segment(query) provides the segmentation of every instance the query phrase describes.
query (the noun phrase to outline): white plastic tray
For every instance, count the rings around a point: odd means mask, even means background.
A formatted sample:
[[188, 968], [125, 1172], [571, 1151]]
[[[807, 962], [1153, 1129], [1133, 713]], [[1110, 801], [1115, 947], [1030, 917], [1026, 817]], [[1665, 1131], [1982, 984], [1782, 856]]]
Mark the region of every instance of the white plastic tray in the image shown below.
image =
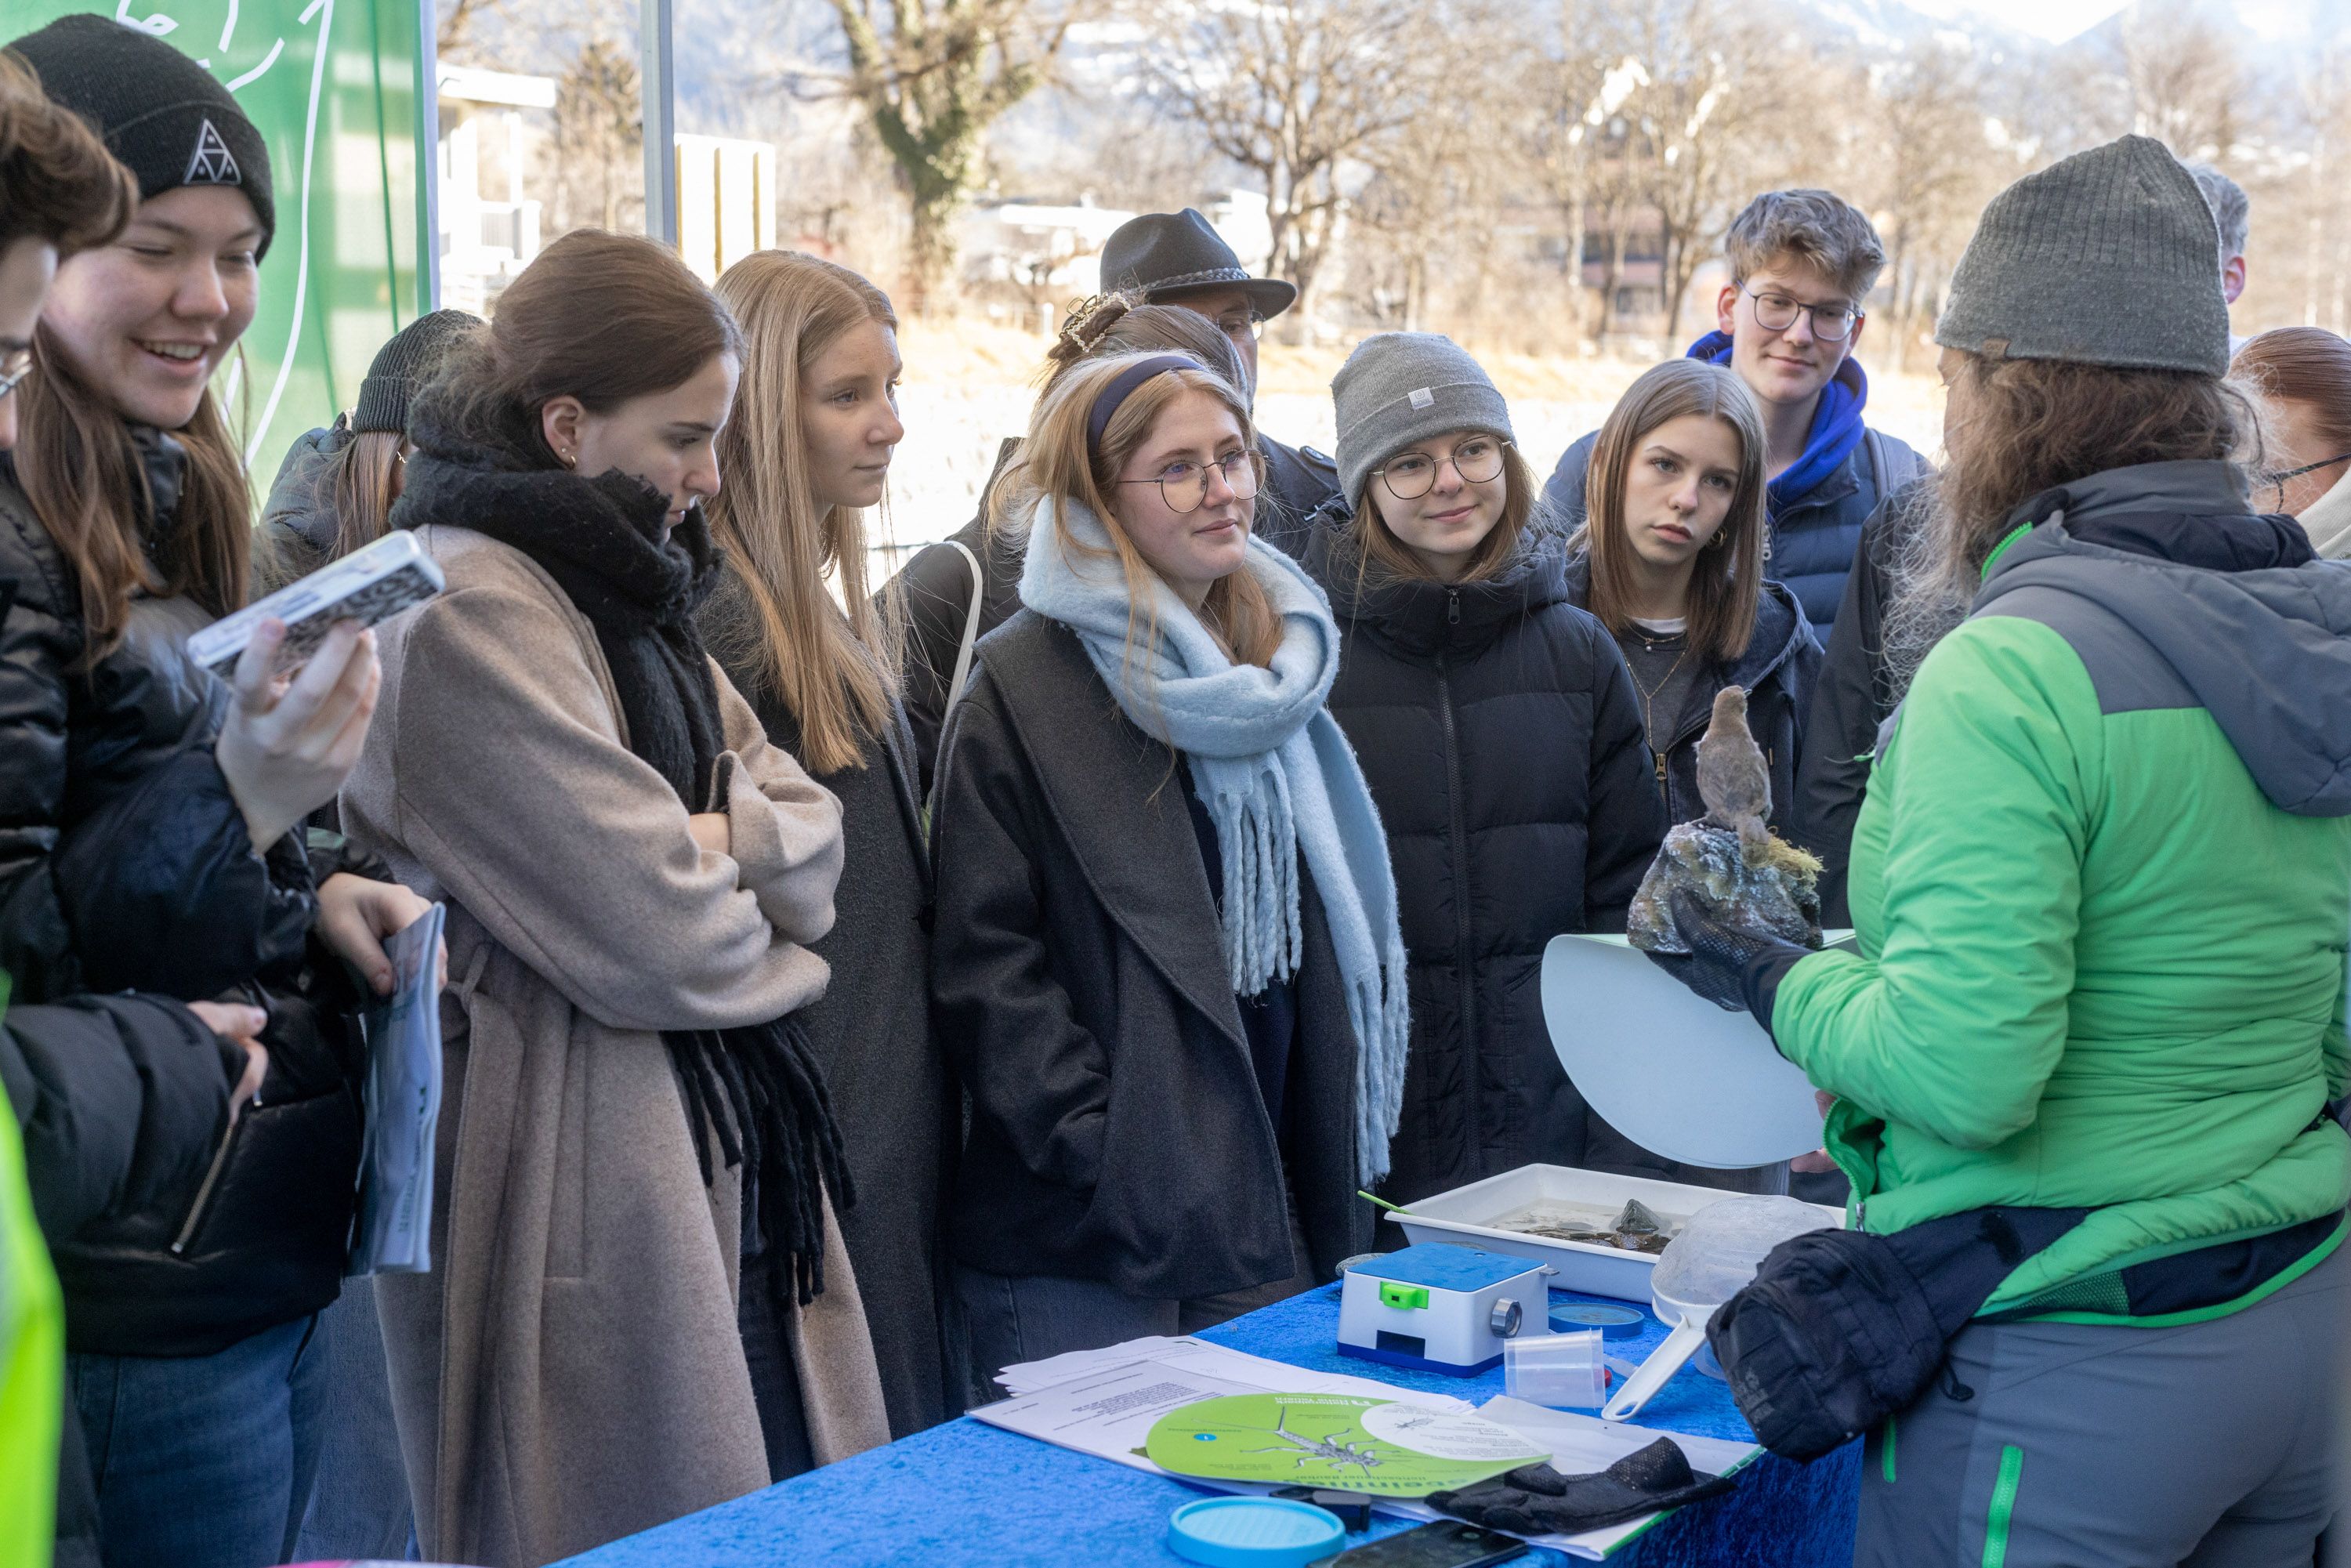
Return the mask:
[[[1466, 1245], [1551, 1264], [1557, 1271], [1549, 1283], [1556, 1287], [1649, 1306], [1655, 1256], [1600, 1245], [1553, 1239], [1496, 1228], [1489, 1222], [1540, 1202], [1566, 1202], [1615, 1210], [1630, 1198], [1638, 1198], [1674, 1228], [1701, 1207], [1734, 1195], [1720, 1190], [1547, 1165], [1531, 1165], [1410, 1204], [1410, 1214], [1385, 1213], [1384, 1219], [1400, 1224], [1411, 1241]], [[1843, 1211], [1823, 1207], [1842, 1226]]]

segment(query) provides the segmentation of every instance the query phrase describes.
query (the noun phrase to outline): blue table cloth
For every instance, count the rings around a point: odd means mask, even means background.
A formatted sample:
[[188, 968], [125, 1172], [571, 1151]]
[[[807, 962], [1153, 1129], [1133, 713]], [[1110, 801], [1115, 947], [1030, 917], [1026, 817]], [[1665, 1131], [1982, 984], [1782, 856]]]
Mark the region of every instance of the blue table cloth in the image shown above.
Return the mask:
[[[1202, 1493], [1182, 1483], [1053, 1447], [966, 1417], [568, 1560], [568, 1568], [766, 1568], [782, 1563], [991, 1565], [1043, 1568], [1079, 1563], [1182, 1563], [1164, 1544], [1169, 1513]], [[1851, 1563], [1859, 1470], [1858, 1444], [1803, 1468], [1766, 1454], [1746, 1468], [1731, 1495], [1668, 1515], [1609, 1561], [1632, 1568], [1831, 1568]], [[1198, 1335], [1247, 1353], [1319, 1371], [1353, 1373], [1407, 1388], [1457, 1395], [1477, 1404], [1503, 1391], [1501, 1369], [1468, 1380], [1402, 1370], [1339, 1355], [1335, 1346], [1340, 1287], [1333, 1284], [1259, 1311]], [[1711, 1437], [1752, 1440], [1722, 1383], [1686, 1367], [1641, 1413], [1639, 1424]], [[1663, 1325], [1646, 1318], [1640, 1338], [1610, 1342], [1611, 1353], [1638, 1361], [1666, 1337]], [[1376, 1515], [1369, 1535], [1350, 1536], [1350, 1545], [1412, 1526]], [[1542, 1551], [1520, 1561], [1551, 1568], [1575, 1561]], [[1554, 1305], [1576, 1298], [1554, 1291]]]

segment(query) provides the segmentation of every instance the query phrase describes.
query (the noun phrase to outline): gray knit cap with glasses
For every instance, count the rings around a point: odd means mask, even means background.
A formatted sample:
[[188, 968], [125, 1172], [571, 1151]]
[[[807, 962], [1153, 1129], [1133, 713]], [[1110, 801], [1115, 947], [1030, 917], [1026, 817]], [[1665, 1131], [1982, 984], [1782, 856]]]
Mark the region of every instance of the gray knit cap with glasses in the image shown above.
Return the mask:
[[2019, 180], [1989, 204], [1953, 274], [1949, 302], [1937, 323], [1935, 340], [1939, 345], [1992, 358], [2055, 360], [2116, 368], [2173, 370], [2221, 377], [2229, 367], [2229, 321], [2219, 269], [2219, 236], [2213, 214], [2191, 175], [2159, 141], [2126, 135]]
[[1367, 337], [1353, 350], [1332, 381], [1337, 441], [1336, 460], [1343, 495], [1351, 505], [1360, 505], [1372, 472], [1416, 444], [1454, 431], [1477, 431], [1514, 441], [1506, 402], [1479, 363], [1448, 338], [1434, 333], [1390, 332]]

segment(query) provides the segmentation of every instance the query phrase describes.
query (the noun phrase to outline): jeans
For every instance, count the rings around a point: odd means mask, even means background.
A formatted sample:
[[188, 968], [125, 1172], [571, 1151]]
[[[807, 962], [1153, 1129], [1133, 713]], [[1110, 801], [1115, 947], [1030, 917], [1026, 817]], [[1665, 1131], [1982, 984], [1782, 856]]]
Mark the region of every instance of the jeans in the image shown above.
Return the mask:
[[364, 1559], [402, 1560], [413, 1556], [412, 1503], [391, 1401], [385, 1354], [372, 1280], [347, 1280], [340, 1298], [320, 1314], [311, 1357], [319, 1361], [328, 1409], [319, 1444], [316, 1479], [290, 1557], [295, 1561]]
[[81, 1419], [98, 1497], [102, 1553], [107, 1568], [256, 1568], [283, 1561], [307, 1506], [316, 1467], [320, 1415], [329, 1389], [314, 1343], [316, 1316], [259, 1332], [217, 1354], [193, 1357], [138, 1357], [76, 1354], [68, 1356], [68, 1379]]

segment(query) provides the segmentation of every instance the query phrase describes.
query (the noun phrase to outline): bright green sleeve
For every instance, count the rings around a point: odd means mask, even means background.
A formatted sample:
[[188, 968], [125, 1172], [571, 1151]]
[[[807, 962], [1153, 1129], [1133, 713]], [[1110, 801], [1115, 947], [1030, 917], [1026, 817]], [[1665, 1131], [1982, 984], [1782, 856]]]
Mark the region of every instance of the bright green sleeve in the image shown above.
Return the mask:
[[2346, 987], [2336, 996], [2334, 1016], [2323, 1041], [2323, 1049], [2327, 1096], [2330, 1101], [2341, 1099], [2351, 1087], [2351, 1032], [2346, 1032], [2346, 1010], [2351, 1009], [2351, 975], [2346, 975]]
[[2034, 622], [1995, 616], [1968, 622], [1947, 637], [1920, 668], [1874, 776], [1856, 837], [1856, 872], [1865, 843], [1882, 841], [1882, 919], [1865, 953], [1826, 953], [1802, 960], [1779, 988], [1771, 1025], [1781, 1049], [1820, 1085], [1874, 1114], [1960, 1148], [1990, 1148], [2031, 1125], [2067, 1037], [2082, 862], [2090, 819], [2084, 777], [2102, 763], [2103, 739], [2095, 693], [2078, 658], [2056, 633]]

